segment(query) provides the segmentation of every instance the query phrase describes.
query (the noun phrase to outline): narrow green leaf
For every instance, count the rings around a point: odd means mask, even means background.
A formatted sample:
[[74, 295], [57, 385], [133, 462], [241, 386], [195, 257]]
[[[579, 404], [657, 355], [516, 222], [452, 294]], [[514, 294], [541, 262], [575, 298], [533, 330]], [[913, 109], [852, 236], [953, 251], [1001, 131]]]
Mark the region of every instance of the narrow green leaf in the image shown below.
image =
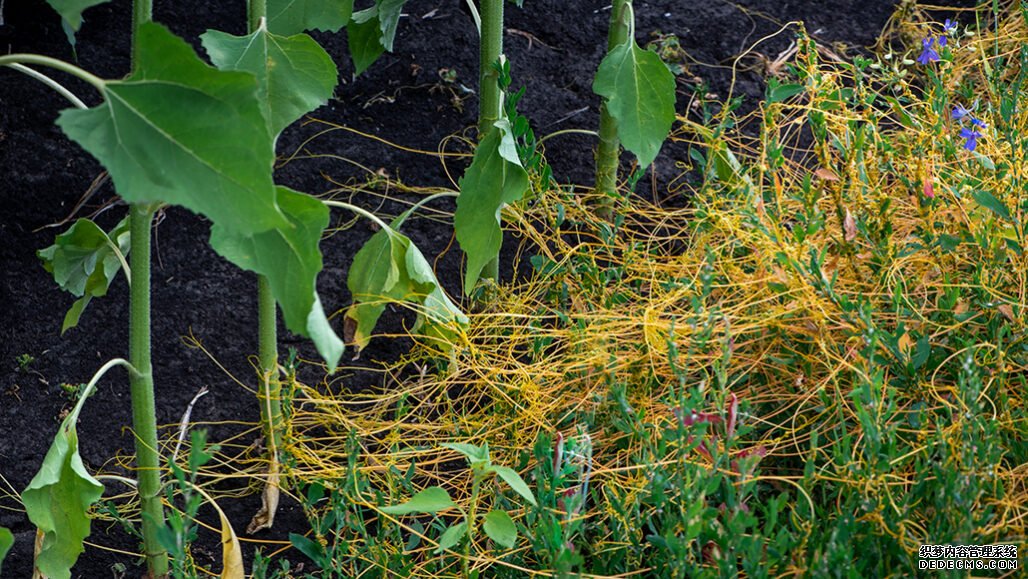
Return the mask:
[[353, 9], [353, 0], [267, 0], [267, 27], [273, 33], [283, 35], [290, 35], [297, 34], [306, 30], [320, 30], [328, 32], [336, 32], [348, 23]]
[[492, 510], [484, 516], [483, 525], [483, 529], [488, 536], [499, 545], [508, 548], [512, 548], [516, 543], [518, 534], [516, 525], [507, 512], [499, 510]]
[[418, 306], [418, 317], [414, 330], [427, 326], [425, 333], [447, 341], [455, 326], [467, 326], [468, 319], [447, 296], [436, 278], [431, 266], [418, 249], [408, 238], [392, 229], [378, 231], [358, 252], [350, 268], [347, 281], [354, 303], [346, 312], [346, 317], [356, 323], [353, 340], [358, 349], [363, 349], [367, 344], [386, 304], [392, 302], [405, 302]]
[[438, 512], [455, 507], [455, 503], [451, 499], [447, 491], [440, 487], [429, 487], [417, 493], [407, 502], [397, 505], [382, 507], [382, 512], [395, 515], [405, 515], [413, 513], [425, 513], [429, 514]]
[[466, 443], [443, 443], [441, 446], [455, 451], [463, 455], [471, 462], [489, 462], [489, 451], [487, 445], [481, 447]]
[[1008, 221], [1012, 220], [1011, 215], [1005, 204], [990, 193], [983, 190], [975, 190], [972, 195], [976, 202], [994, 213], [1001, 218]]
[[105, 103], [87, 110], [64, 110], [57, 122], [65, 132], [107, 167], [121, 196], [131, 203], [164, 202], [181, 205], [225, 226], [250, 234], [288, 224], [275, 205], [275, 189], [272, 181], [273, 143], [262, 111], [255, 78], [249, 73], [219, 71], [203, 63], [186, 43], [155, 23], [144, 23], [139, 29], [139, 51], [136, 71], [123, 81], [108, 81], [105, 90]]
[[673, 74], [655, 52], [644, 50], [631, 40], [612, 49], [602, 61], [593, 84], [594, 92], [605, 99], [607, 109], [617, 122], [618, 136], [625, 148], [634, 153], [643, 167], [648, 166], [656, 157], [675, 119], [675, 80]]
[[14, 542], [14, 537], [10, 530], [0, 526], [0, 573], [2, 573], [2, 563]]
[[434, 554], [439, 554], [455, 546], [467, 535], [467, 522], [461, 522], [450, 527], [440, 536], [438, 546]]
[[51, 579], [68, 579], [71, 575], [70, 570], [84, 549], [83, 542], [90, 532], [90, 519], [86, 511], [102, 496], [104, 487], [87, 472], [79, 454], [76, 424], [81, 406], [77, 406], [63, 421], [56, 435], [39, 471], [21, 495], [29, 519], [43, 534], [42, 546], [36, 559], [37, 569]]
[[803, 92], [806, 88], [801, 84], [779, 84], [775, 83], [773, 87], [769, 84], [768, 99], [769, 103], [775, 103], [784, 101], [794, 96]]
[[295, 533], [289, 533], [289, 539], [291, 544], [302, 553], [320, 566], [325, 564], [326, 560], [326, 554], [324, 548], [320, 543], [302, 535]]
[[218, 253], [242, 269], [255, 272], [268, 278], [272, 293], [281, 308], [286, 326], [290, 331], [311, 338], [329, 368], [334, 370], [344, 350], [343, 343], [330, 326], [316, 291], [316, 280], [324, 264], [319, 246], [322, 234], [329, 222], [329, 210], [322, 202], [310, 196], [282, 187], [277, 187], [277, 204], [288, 220], [288, 226], [250, 235], [244, 235], [215, 223], [211, 230], [210, 245]]
[[353, 18], [347, 26], [348, 44], [349, 51], [355, 67], [354, 76], [358, 76], [368, 68], [384, 53], [385, 49], [381, 41], [381, 29], [377, 6], [354, 13]]
[[105, 3], [109, 0], [47, 0], [48, 4], [60, 15], [67, 30], [72, 31], [69, 35], [69, 40], [74, 47], [74, 33], [80, 29], [83, 20], [82, 13], [90, 7]]
[[521, 200], [529, 190], [529, 182], [527, 173], [516, 156], [516, 147], [509, 123], [505, 118], [496, 122], [494, 127], [479, 144], [472, 162], [460, 181], [460, 193], [454, 218], [454, 227], [459, 244], [467, 256], [467, 265], [464, 282], [464, 294], [470, 294], [487, 264], [498, 256], [502, 242], [501, 211], [504, 205]]
[[128, 220], [124, 219], [108, 234], [93, 222], [87, 219], [79, 219], [66, 231], [57, 236], [53, 245], [37, 252], [45, 269], [52, 274], [55, 281], [61, 288], [80, 298], [73, 305], [66, 315], [62, 327], [62, 333], [76, 325], [82, 313], [92, 298], [104, 296], [122, 264], [113, 248], [115, 244], [125, 258], [128, 254], [130, 245]]
[[508, 467], [493, 465], [493, 469], [501, 479], [505, 481], [510, 487], [532, 505], [537, 507], [537, 503], [531, 490], [516, 471]]
[[279, 36], [262, 29], [247, 36], [238, 37], [222, 32], [209, 30], [200, 37], [215, 66], [222, 70], [249, 72], [257, 78], [258, 93], [271, 135], [275, 138], [288, 126], [332, 97], [337, 78], [337, 70], [330, 56], [309, 35]]

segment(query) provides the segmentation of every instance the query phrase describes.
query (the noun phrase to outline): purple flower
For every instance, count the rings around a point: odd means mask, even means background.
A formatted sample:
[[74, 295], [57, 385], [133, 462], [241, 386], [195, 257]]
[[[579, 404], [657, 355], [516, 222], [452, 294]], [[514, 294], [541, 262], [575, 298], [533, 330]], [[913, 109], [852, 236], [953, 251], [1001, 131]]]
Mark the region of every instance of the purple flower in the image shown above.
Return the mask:
[[922, 40], [923, 50], [917, 59], [918, 64], [927, 65], [928, 63], [938, 61], [940, 58], [938, 52], [933, 47], [935, 39], [930, 37]]
[[945, 47], [948, 41], [947, 37], [945, 36], [941, 36], [937, 39], [940, 47]]
[[975, 126], [981, 128], [986, 128], [986, 124], [982, 121], [978, 119], [972, 117], [971, 122], [972, 126]]
[[952, 112], [952, 119], [958, 121], [971, 114], [969, 111], [961, 105], [957, 105]]
[[944, 31], [950, 34], [956, 32], [958, 27], [957, 23], [950, 20], [951, 19], [946, 19], [944, 23]]
[[977, 145], [977, 140], [982, 137], [982, 133], [973, 127], [971, 128], [965, 128], [961, 129], [960, 136], [968, 140], [964, 143], [964, 148], [969, 151], [974, 151]]

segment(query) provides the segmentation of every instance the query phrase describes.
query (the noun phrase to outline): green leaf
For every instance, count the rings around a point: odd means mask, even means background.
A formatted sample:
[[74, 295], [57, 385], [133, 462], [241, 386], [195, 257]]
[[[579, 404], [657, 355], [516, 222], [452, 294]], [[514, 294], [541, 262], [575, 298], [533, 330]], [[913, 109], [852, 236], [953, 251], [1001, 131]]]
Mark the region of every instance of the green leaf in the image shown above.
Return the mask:
[[466, 443], [443, 443], [441, 446], [455, 451], [464, 455], [471, 463], [480, 462], [489, 462], [489, 450], [487, 444], [481, 447]]
[[1005, 204], [990, 193], [983, 190], [975, 190], [972, 195], [976, 202], [994, 213], [1001, 218], [1008, 221], [1012, 220], [1011, 215]]
[[537, 503], [531, 490], [516, 471], [508, 467], [494, 465], [492, 468], [502, 480], [503, 480], [516, 492], [532, 505], [537, 507]]
[[93, 222], [87, 219], [79, 219], [65, 232], [58, 235], [53, 245], [37, 252], [45, 269], [53, 275], [55, 281], [62, 289], [80, 297], [66, 314], [62, 327], [62, 333], [76, 325], [82, 313], [92, 298], [104, 296], [122, 264], [112, 247], [118, 247], [123, 257], [127, 257], [130, 245], [128, 219], [124, 219], [108, 234]]
[[302, 535], [295, 533], [289, 533], [289, 537], [290, 543], [302, 553], [320, 566], [324, 566], [328, 559], [323, 546], [318, 542]]
[[995, 163], [987, 156], [980, 153], [976, 151], [972, 151], [972, 155], [974, 156], [981, 166], [987, 170], [994, 171], [996, 168]]
[[0, 526], [0, 573], [2, 573], [2, 563], [14, 542], [14, 537], [10, 530]]
[[273, 142], [264, 118], [253, 74], [219, 71], [203, 63], [186, 43], [155, 23], [146, 23], [139, 27], [139, 48], [136, 71], [123, 81], [109, 81], [104, 89], [105, 103], [87, 110], [64, 110], [57, 121], [65, 133], [98, 159], [109, 171], [121, 196], [131, 203], [165, 202], [180, 205], [231, 228], [251, 234], [288, 224], [276, 207], [272, 171], [274, 157]]
[[308, 30], [320, 30], [328, 32], [335, 32], [347, 24], [351, 16], [353, 8], [353, 0], [267, 0], [267, 27], [273, 33], [283, 35], [292, 35]]
[[521, 200], [529, 190], [528, 176], [517, 155], [516, 146], [509, 122], [505, 119], [500, 119], [479, 144], [471, 164], [460, 181], [460, 193], [454, 218], [454, 227], [459, 244], [467, 256], [467, 265], [464, 282], [464, 294], [470, 294], [487, 264], [498, 257], [502, 242], [501, 211], [504, 205]]
[[781, 102], [805, 91], [805, 87], [801, 84], [779, 84], [776, 80], [773, 84], [769, 83], [768, 90], [768, 102], [773, 103]]
[[607, 110], [617, 122], [618, 136], [625, 148], [634, 153], [643, 167], [648, 166], [656, 157], [675, 119], [675, 80], [673, 74], [655, 52], [641, 49], [633, 39], [613, 48], [602, 61], [593, 84], [593, 91], [605, 99]]
[[466, 535], [468, 526], [466, 522], [461, 522], [450, 527], [440, 536], [438, 546], [434, 554], [439, 554], [457, 545]]
[[330, 370], [335, 368], [344, 350], [343, 343], [331, 328], [316, 291], [316, 280], [324, 264], [319, 246], [322, 234], [329, 222], [329, 209], [316, 198], [282, 187], [277, 187], [277, 204], [288, 220], [288, 226], [250, 235], [241, 234], [215, 223], [211, 230], [210, 243], [213, 249], [240, 268], [267, 276], [274, 298], [280, 305], [286, 326], [290, 331], [311, 338]]
[[347, 281], [354, 303], [346, 312], [346, 317], [356, 323], [353, 340], [358, 349], [363, 349], [367, 344], [386, 304], [392, 302], [405, 302], [418, 305], [418, 316], [414, 330], [425, 327], [427, 334], [445, 341], [452, 341], [452, 329], [457, 325], [466, 326], [469, 320], [447, 296], [436, 278], [431, 266], [410, 239], [388, 227], [379, 231], [358, 251], [350, 268]]
[[359, 75], [369, 67], [384, 53], [385, 49], [381, 41], [381, 29], [377, 7], [373, 7], [353, 14], [353, 18], [347, 26], [348, 44], [349, 51], [355, 67], [354, 77]]
[[76, 424], [81, 407], [80, 403], [63, 421], [56, 435], [39, 471], [21, 495], [29, 519], [43, 534], [42, 544], [36, 559], [36, 565], [40, 572], [51, 579], [68, 579], [71, 575], [70, 571], [80, 554], [84, 551], [83, 542], [90, 532], [90, 519], [86, 511], [102, 496], [104, 487], [86, 471], [78, 451]]
[[71, 31], [68, 35], [69, 41], [74, 47], [74, 33], [80, 29], [82, 22], [82, 12], [93, 6], [105, 3], [109, 0], [47, 0], [48, 4], [60, 15], [66, 28], [66, 32]]
[[380, 40], [381, 45], [386, 50], [392, 52], [395, 37], [402, 9], [407, 0], [376, 0], [377, 14], [381, 33]]
[[512, 548], [516, 543], [518, 534], [516, 526], [508, 513], [500, 510], [492, 510], [484, 516], [483, 525], [483, 529], [488, 536], [499, 545], [508, 548]]
[[382, 512], [395, 515], [405, 515], [413, 513], [425, 513], [429, 514], [438, 512], [455, 507], [455, 503], [451, 499], [447, 491], [440, 487], [429, 487], [417, 493], [408, 501], [399, 505], [388, 506], [381, 508]]
[[331, 58], [318, 43], [304, 33], [286, 37], [273, 34], [263, 28], [247, 36], [239, 37], [209, 29], [200, 39], [216, 67], [222, 70], [249, 72], [257, 78], [258, 92], [271, 135], [275, 138], [289, 125], [327, 101], [333, 94], [338, 72]]

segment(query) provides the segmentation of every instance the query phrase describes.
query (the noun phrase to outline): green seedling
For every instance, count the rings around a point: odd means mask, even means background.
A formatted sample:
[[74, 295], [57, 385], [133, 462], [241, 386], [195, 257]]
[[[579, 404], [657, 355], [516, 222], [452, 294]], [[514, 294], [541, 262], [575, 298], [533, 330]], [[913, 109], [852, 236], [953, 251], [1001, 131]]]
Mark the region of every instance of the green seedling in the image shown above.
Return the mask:
[[26, 373], [30, 371], [30, 366], [35, 362], [35, 358], [29, 354], [24, 353], [16, 357], [16, 361], [18, 365], [18, 370], [23, 373]]
[[75, 403], [78, 401], [86, 384], [61, 383], [60, 386], [62, 393], [70, 402]]
[[391, 515], [402, 516], [414, 514], [435, 514], [456, 508], [461, 515], [456, 522], [446, 527], [437, 540], [437, 555], [463, 545], [463, 577], [477, 577], [478, 572], [470, 573], [469, 566], [472, 547], [479, 529], [499, 546], [510, 549], [516, 544], [518, 536], [517, 526], [508, 512], [501, 509], [492, 509], [479, 518], [478, 511], [484, 494], [491, 490], [499, 497], [499, 488], [484, 490], [483, 485], [494, 479], [499, 478], [525, 501], [533, 506], [538, 505], [530, 489], [518, 473], [509, 467], [493, 464], [490, 458], [488, 444], [481, 447], [464, 443], [449, 443], [441, 445], [465, 456], [472, 470], [472, 490], [467, 511], [455, 504], [446, 490], [437, 486], [427, 488], [417, 493], [406, 503], [381, 508], [382, 512]]

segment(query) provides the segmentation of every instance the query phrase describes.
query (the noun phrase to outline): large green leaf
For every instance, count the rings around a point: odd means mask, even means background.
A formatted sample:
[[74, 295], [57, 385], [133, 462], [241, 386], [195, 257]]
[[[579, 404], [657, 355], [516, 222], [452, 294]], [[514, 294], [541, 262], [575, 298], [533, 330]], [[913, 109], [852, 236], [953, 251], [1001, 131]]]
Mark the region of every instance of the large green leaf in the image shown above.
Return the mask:
[[395, 515], [403, 515], [415, 513], [425, 513], [429, 514], [439, 512], [456, 506], [445, 489], [438, 487], [429, 487], [417, 493], [408, 501], [402, 504], [383, 507], [382, 512]]
[[149, 22], [140, 26], [136, 71], [124, 81], [109, 81], [105, 87], [105, 103], [89, 110], [63, 110], [57, 124], [107, 168], [121, 196], [131, 203], [164, 202], [184, 206], [230, 228], [251, 234], [288, 224], [276, 207], [272, 171], [274, 159], [273, 142], [263, 115], [255, 78], [249, 73], [220, 71], [203, 63], [186, 43], [159, 25]]
[[62, 327], [62, 333], [77, 324], [82, 313], [93, 297], [105, 296], [121, 265], [114, 249], [116, 245], [124, 258], [128, 256], [130, 236], [128, 219], [123, 220], [108, 234], [93, 222], [87, 219], [79, 219], [65, 232], [58, 235], [53, 245], [37, 252], [46, 270], [52, 274], [56, 283], [63, 289], [79, 297], [66, 314]]
[[436, 278], [431, 266], [417, 247], [405, 236], [388, 227], [379, 231], [358, 251], [350, 268], [347, 281], [354, 303], [346, 312], [346, 317], [356, 322], [353, 340], [358, 349], [363, 349], [367, 344], [380, 316], [389, 302], [406, 302], [418, 305], [418, 315], [415, 331], [425, 325], [428, 334], [445, 340], [449, 339], [451, 329], [456, 325], [467, 325], [468, 319], [447, 296]]
[[480, 277], [484, 267], [498, 256], [502, 242], [501, 211], [504, 205], [520, 200], [529, 191], [529, 181], [527, 173], [520, 163], [509, 123], [506, 119], [500, 119], [479, 144], [471, 164], [460, 181], [460, 193], [454, 218], [454, 226], [458, 242], [467, 256], [467, 266], [464, 282], [464, 292], [469, 295]]
[[249, 72], [257, 78], [258, 90], [271, 135], [275, 138], [289, 125], [331, 98], [337, 79], [337, 70], [330, 56], [309, 36], [304, 33], [286, 37], [273, 34], [262, 28], [247, 36], [239, 37], [222, 32], [209, 30], [200, 38], [212, 61], [219, 69]]
[[0, 573], [2, 573], [2, 563], [14, 542], [14, 537], [10, 530], [0, 526]]
[[320, 30], [334, 33], [347, 24], [350, 18], [353, 7], [353, 0], [267, 0], [267, 25], [269, 30], [275, 34], [286, 35], [297, 34], [306, 30]]
[[91, 7], [97, 5], [107, 2], [109, 0], [47, 0], [48, 4], [61, 16], [69, 41], [74, 46], [74, 33], [78, 31], [82, 23], [82, 12]]
[[512, 548], [516, 543], [518, 534], [515, 524], [507, 512], [499, 510], [492, 510], [484, 516], [483, 523], [483, 529], [488, 536], [499, 545], [508, 548]]
[[625, 148], [635, 154], [643, 167], [648, 166], [656, 157], [675, 119], [675, 80], [673, 74], [655, 52], [641, 49], [632, 38], [611, 50], [601, 63], [593, 84], [594, 92], [605, 99], [607, 110], [617, 123], [618, 136]]
[[266, 276], [269, 281], [272, 293], [281, 307], [285, 322], [290, 331], [311, 338], [330, 369], [335, 368], [344, 350], [343, 343], [331, 328], [316, 291], [316, 279], [323, 266], [319, 245], [322, 234], [329, 222], [329, 210], [322, 202], [310, 196], [282, 187], [277, 187], [277, 203], [289, 222], [287, 226], [247, 236], [216, 224], [211, 229], [210, 244], [218, 253], [239, 267]]
[[104, 487], [87, 472], [79, 455], [76, 425], [81, 403], [63, 420], [39, 471], [21, 495], [29, 519], [43, 534], [43, 540], [36, 559], [36, 565], [40, 572], [51, 579], [66, 579], [71, 577], [70, 570], [79, 556], [84, 551], [83, 542], [90, 532], [90, 519], [86, 511], [102, 496]]

